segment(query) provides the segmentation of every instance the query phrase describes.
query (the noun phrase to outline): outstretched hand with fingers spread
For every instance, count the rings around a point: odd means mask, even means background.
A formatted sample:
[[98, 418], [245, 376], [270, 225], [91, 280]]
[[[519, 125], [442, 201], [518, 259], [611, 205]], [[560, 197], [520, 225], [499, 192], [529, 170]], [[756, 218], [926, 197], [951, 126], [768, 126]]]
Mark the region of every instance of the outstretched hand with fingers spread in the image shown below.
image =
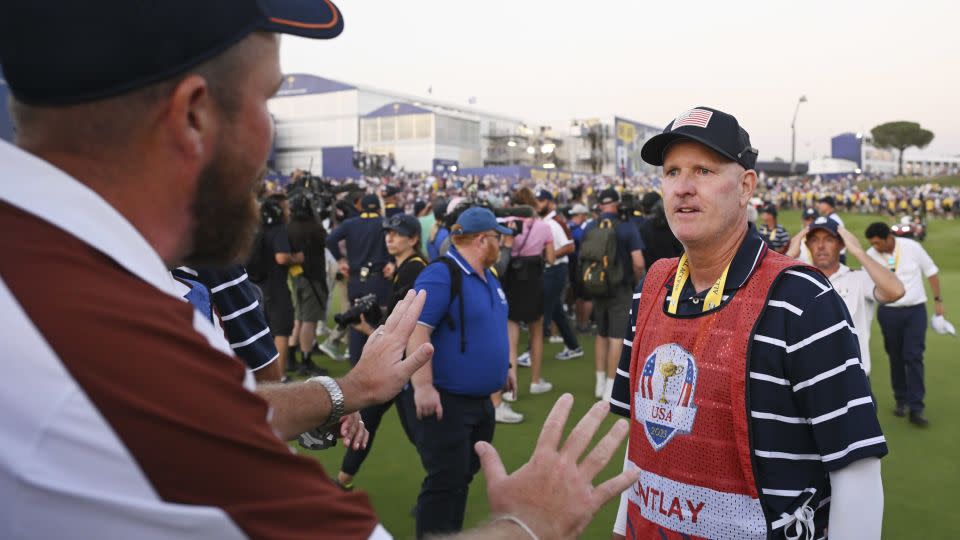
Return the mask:
[[422, 291], [416, 294], [411, 290], [396, 306], [387, 321], [373, 332], [364, 347], [359, 362], [346, 376], [339, 380], [346, 400], [349, 400], [347, 410], [354, 410], [374, 404], [382, 403], [396, 396], [409, 380], [412, 374], [429, 360], [433, 353], [433, 346], [429, 343], [424, 344], [404, 359], [403, 354], [423, 307], [426, 297], [426, 292]]
[[638, 471], [624, 472], [594, 487], [593, 479], [607, 464], [628, 433], [628, 422], [619, 420], [584, 459], [580, 459], [609, 410], [609, 404], [604, 401], [596, 403], [576, 426], [561, 446], [561, 438], [574, 400], [570, 394], [564, 394], [557, 401], [546, 420], [531, 459], [513, 474], [508, 475], [494, 447], [486, 442], [478, 442], [475, 447], [479, 456], [486, 480], [491, 511], [493, 515], [514, 515], [524, 520], [541, 539], [575, 538], [581, 533], [602, 505], [625, 490], [638, 479]]

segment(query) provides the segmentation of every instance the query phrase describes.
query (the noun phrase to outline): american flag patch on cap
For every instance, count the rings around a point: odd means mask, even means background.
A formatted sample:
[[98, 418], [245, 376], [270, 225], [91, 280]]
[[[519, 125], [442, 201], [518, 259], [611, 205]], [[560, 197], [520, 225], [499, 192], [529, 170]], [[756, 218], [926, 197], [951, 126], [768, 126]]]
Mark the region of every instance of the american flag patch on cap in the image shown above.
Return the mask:
[[714, 112], [702, 109], [691, 109], [676, 117], [671, 130], [675, 130], [680, 127], [687, 126], [693, 126], [701, 128], [706, 128]]

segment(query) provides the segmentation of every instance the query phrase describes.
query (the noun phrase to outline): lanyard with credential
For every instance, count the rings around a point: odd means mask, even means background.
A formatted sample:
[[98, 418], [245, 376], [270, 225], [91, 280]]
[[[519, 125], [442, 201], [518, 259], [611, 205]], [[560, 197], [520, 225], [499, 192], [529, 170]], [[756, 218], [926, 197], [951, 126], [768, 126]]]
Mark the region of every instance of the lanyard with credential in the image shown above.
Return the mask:
[[[668, 306], [668, 313], [673, 314], [677, 313], [680, 296], [683, 288], [689, 276], [689, 266], [686, 254], [683, 254], [680, 259], [678, 269], [675, 277], [669, 305]], [[710, 289], [707, 294], [703, 305], [702, 312], [706, 312], [719, 306], [722, 300], [723, 292], [730, 265], [728, 264], [719, 278]]]
[[888, 256], [887, 263], [888, 267], [891, 271], [895, 273], [897, 269], [899, 263], [900, 247], [900, 243], [895, 243], [895, 247], [894, 251], [892, 255]]

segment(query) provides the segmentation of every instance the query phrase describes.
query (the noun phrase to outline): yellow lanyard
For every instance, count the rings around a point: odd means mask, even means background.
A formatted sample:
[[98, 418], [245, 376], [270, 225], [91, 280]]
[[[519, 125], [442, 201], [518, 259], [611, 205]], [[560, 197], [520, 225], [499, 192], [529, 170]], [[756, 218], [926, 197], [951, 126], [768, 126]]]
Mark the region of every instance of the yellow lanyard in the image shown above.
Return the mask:
[[[668, 310], [669, 314], [676, 314], [681, 293], [690, 273], [686, 254], [682, 254], [675, 277]], [[723, 292], [730, 265], [728, 264], [719, 278], [710, 289], [706, 296], [702, 310], [704, 313], [719, 306], [722, 300]]]
[[777, 230], [775, 225], [770, 231], [769, 234], [769, 238], [771, 242], [775, 240]]
[[899, 262], [899, 251], [900, 244], [895, 242], [895, 246], [894, 253], [890, 256], [888, 256], [887, 263], [888, 267], [891, 271], [895, 273], [897, 269]]

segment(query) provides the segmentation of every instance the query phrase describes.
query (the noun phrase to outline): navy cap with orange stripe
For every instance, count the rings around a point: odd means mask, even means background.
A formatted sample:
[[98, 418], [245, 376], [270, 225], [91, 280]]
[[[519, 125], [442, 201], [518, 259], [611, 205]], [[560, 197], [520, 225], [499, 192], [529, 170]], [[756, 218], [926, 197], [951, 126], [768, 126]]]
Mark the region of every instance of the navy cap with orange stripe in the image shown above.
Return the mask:
[[14, 96], [21, 102], [34, 105], [66, 105], [94, 101], [123, 94], [178, 75], [220, 54], [255, 31], [290, 34], [308, 38], [331, 39], [343, 31], [343, 16], [330, 0], [98, 0], [91, 2], [72, 0], [4, 1], [0, 6], [0, 66]]

